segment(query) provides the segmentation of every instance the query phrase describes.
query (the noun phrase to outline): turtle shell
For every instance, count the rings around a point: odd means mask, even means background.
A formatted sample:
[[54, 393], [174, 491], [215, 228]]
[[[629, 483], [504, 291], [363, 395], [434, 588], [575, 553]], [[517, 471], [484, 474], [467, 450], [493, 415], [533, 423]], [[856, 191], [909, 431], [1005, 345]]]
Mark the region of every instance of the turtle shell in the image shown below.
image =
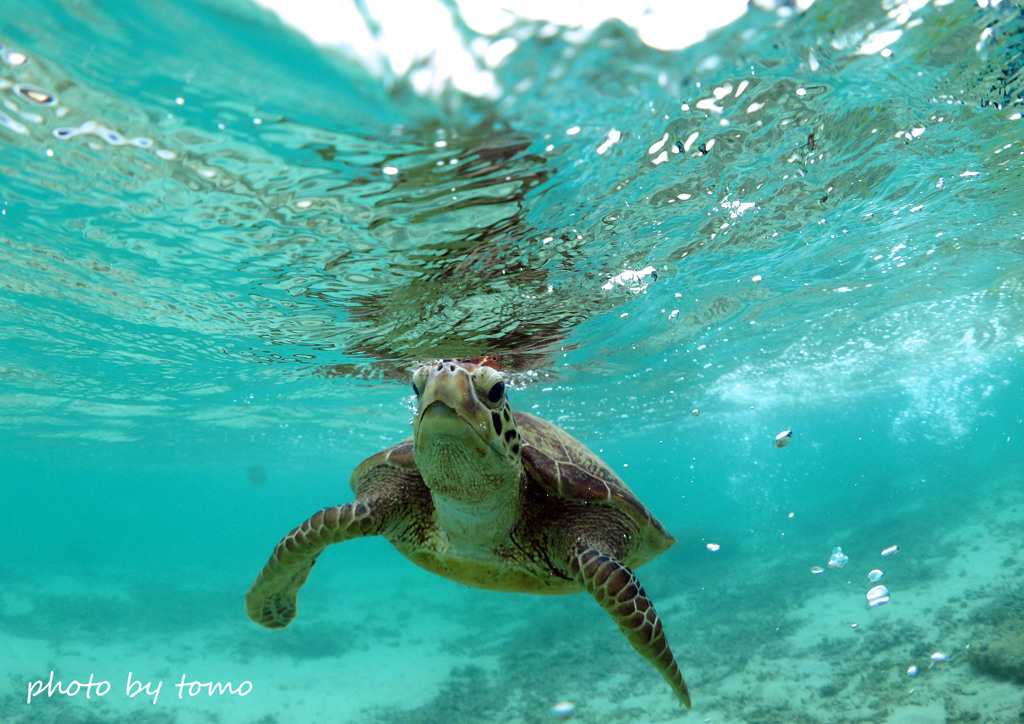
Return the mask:
[[560, 498], [611, 505], [626, 513], [639, 526], [649, 553], [652, 557], [665, 550], [675, 543], [675, 539], [636, 496], [619, 476], [581, 442], [554, 424], [527, 413], [512, 411], [522, 439], [522, 462], [528, 478], [538, 484], [549, 494]]

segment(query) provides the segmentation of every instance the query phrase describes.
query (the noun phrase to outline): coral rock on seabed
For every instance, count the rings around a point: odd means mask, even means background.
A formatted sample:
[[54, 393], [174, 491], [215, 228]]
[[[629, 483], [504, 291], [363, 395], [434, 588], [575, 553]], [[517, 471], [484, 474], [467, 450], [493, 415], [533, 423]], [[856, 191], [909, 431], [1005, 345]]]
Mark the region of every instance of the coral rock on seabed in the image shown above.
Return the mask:
[[1003, 632], [1003, 635], [980, 641], [972, 645], [969, 654], [970, 661], [977, 669], [996, 677], [1024, 683], [1024, 629], [1011, 632]]
[[978, 625], [970, 642], [968, 653], [971, 664], [978, 670], [998, 678], [1024, 683], [1024, 589], [1019, 588], [1007, 592], [998, 599], [977, 611], [973, 617]]

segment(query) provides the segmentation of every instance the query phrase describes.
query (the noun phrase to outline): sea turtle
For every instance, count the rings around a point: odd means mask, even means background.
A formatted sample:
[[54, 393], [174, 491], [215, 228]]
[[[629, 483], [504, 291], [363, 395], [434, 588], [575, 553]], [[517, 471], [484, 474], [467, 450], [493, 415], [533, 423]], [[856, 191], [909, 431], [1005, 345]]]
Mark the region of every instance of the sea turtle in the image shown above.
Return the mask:
[[297, 596], [319, 554], [329, 545], [361, 536], [382, 535], [408, 559], [429, 571], [465, 585], [494, 590], [558, 594], [587, 590], [611, 616], [634, 648], [662, 674], [682, 703], [690, 708], [690, 697], [655, 611], [632, 569], [662, 553], [676, 541], [616, 474], [582, 443], [550, 422], [510, 408], [502, 375], [492, 358], [438, 360], [419, 366], [412, 379], [418, 401], [413, 436], [363, 461], [350, 476], [355, 501], [321, 510], [281, 539], [245, 599], [249, 618], [268, 629], [286, 627], [296, 615]]

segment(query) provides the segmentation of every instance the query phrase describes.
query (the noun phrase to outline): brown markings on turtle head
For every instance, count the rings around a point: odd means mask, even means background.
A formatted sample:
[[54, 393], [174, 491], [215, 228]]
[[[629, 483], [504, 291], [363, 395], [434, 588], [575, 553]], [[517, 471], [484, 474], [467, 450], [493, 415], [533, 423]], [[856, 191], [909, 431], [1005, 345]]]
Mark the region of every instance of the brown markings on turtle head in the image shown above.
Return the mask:
[[424, 409], [424, 393], [430, 399], [427, 389], [435, 379], [439, 380], [446, 376], [458, 376], [463, 397], [461, 405], [466, 412], [467, 421], [481, 429], [485, 426], [490, 428], [489, 442], [497, 448], [503, 449], [511, 464], [518, 464], [521, 457], [521, 438], [512, 414], [506, 391], [504, 376], [500, 368], [501, 356], [488, 356], [469, 359], [440, 359], [421, 364], [413, 376], [413, 389], [419, 399], [420, 409]]

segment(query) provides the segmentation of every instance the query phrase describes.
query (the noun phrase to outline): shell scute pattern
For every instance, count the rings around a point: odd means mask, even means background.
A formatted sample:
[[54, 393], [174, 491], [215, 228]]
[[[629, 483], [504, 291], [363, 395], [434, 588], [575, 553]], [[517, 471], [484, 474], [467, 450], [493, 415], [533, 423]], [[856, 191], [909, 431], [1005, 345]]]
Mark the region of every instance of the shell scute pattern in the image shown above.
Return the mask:
[[675, 540], [620, 478], [592, 452], [580, 442], [553, 424], [529, 414], [514, 411], [514, 417], [524, 442], [522, 453], [524, 465], [530, 478], [536, 481], [551, 494], [562, 498], [610, 504], [625, 512], [652, 536], [659, 539], [652, 547], [661, 550], [668, 547]]

